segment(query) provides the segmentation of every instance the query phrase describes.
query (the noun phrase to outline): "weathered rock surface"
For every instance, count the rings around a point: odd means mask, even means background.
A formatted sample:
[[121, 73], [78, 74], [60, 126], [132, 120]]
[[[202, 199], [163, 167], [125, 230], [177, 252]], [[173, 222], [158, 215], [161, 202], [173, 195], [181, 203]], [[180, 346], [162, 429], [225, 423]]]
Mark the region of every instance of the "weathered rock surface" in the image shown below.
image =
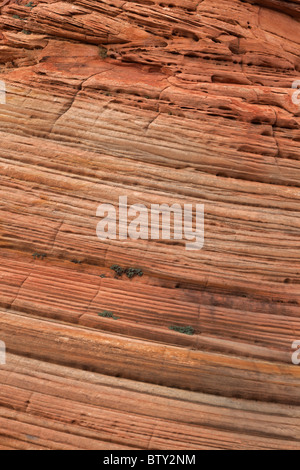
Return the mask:
[[[300, 176], [299, 145], [300, 103], [295, 102], [294, 82], [300, 79], [300, 1], [260, 0], [188, 0], [94, 1], [96, 0], [2, 2], [0, 21], [0, 80], [5, 83], [6, 101], [0, 104], [0, 249], [0, 338], [8, 348], [7, 364], [0, 367], [0, 449], [300, 449], [300, 367], [291, 363], [293, 341], [300, 340]], [[101, 203], [117, 204], [121, 195], [128, 195], [128, 204], [205, 203], [205, 245], [201, 251], [187, 251], [183, 242], [153, 240], [99, 241], [96, 236], [96, 208]], [[142, 268], [144, 277], [116, 279], [109, 267], [113, 264]], [[169, 325], [192, 326], [197, 334], [188, 336], [170, 330]], [[104, 309], [119, 315], [118, 321], [97, 316]], [[35, 253], [45, 253], [44, 260], [31, 256]]]

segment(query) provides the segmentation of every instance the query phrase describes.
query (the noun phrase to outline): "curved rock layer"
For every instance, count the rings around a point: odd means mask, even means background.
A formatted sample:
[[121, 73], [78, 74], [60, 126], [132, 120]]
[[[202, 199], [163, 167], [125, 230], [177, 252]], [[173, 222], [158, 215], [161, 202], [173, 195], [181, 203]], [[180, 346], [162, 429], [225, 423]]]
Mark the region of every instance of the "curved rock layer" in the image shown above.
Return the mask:
[[[300, 449], [300, 366], [292, 363], [292, 343], [300, 339], [300, 228], [299, 95], [296, 89], [300, 74], [300, 1], [248, 0], [144, 0], [10, 1], [0, 3], [0, 180], [0, 340], [7, 344], [6, 365], [0, 366], [0, 449]], [[98, 204], [115, 204], [126, 194], [129, 204], [205, 204], [205, 243], [202, 251], [188, 251], [180, 240], [99, 240], [96, 235]], [[143, 269], [142, 277], [116, 276], [110, 268], [112, 264]], [[169, 329], [172, 325], [193, 327], [195, 334], [190, 336]], [[112, 311], [118, 320], [98, 316], [102, 311]]]

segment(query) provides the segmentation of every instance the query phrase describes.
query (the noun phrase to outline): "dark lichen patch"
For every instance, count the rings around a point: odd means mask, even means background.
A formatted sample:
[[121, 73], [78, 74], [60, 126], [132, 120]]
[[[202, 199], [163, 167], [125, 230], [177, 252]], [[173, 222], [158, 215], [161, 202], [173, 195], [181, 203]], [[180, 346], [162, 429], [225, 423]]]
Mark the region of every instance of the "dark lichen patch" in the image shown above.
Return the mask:
[[137, 268], [127, 268], [125, 271], [126, 276], [130, 279], [136, 276], [143, 276], [143, 271], [141, 269]]
[[82, 261], [75, 259], [74, 259], [70, 261], [73, 263], [76, 264], [82, 264]]
[[100, 316], [106, 318], [111, 318], [115, 320], [119, 319], [119, 317], [115, 316], [114, 313], [106, 310], [103, 311], [99, 313], [98, 312], [98, 316]]
[[112, 269], [114, 272], [115, 270], [116, 276], [117, 278], [122, 276], [124, 274], [130, 279], [131, 279], [136, 276], [143, 276], [143, 272], [141, 269], [137, 268], [122, 268], [121, 266], [117, 265], [113, 265], [109, 268]]
[[169, 329], [183, 334], [190, 335], [194, 335], [195, 333], [195, 331], [193, 327], [189, 326], [182, 327], [178, 326], [170, 326]]
[[22, 30], [21, 32], [26, 35], [30, 35], [31, 33], [31, 32], [26, 30]]
[[100, 277], [101, 278], [106, 278], [106, 275], [105, 274], [101, 274]]
[[47, 257], [47, 254], [45, 253], [35, 253], [32, 255], [34, 259], [39, 258], [37, 259], [42, 259], [42, 260]]
[[122, 276], [122, 275], [125, 271], [121, 266], [117, 265], [113, 265], [109, 268], [112, 270], [116, 273], [117, 276]]
[[99, 49], [98, 47], [100, 57], [104, 59], [105, 57], [106, 59], [108, 54], [107, 49], [103, 48], [105, 47], [99, 46]]
[[111, 268], [114, 271], [120, 276], [123, 274], [125, 270], [122, 267], [118, 265], [112, 265]]

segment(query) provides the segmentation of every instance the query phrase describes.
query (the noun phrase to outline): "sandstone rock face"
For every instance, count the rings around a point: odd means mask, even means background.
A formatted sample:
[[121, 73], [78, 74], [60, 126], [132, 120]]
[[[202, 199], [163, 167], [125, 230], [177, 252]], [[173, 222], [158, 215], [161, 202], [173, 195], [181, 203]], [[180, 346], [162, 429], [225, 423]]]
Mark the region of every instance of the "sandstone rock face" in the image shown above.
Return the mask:
[[[106, 0], [36, 0], [0, 3], [0, 194], [0, 339], [7, 347], [6, 365], [0, 365], [0, 449], [300, 449], [300, 365], [292, 364], [293, 343], [300, 340], [300, 164], [299, 159], [300, 125], [300, 1], [260, 0], [142, 0], [138, 1]], [[128, 196], [128, 204], [205, 204], [205, 244], [201, 251], [189, 251], [179, 240], [99, 240], [96, 235], [98, 204], [118, 204], [119, 196]], [[143, 269], [142, 277], [116, 276], [110, 268], [112, 264]], [[196, 334], [188, 336], [168, 328], [173, 325], [191, 326]], [[103, 311], [112, 311], [119, 320], [98, 315]]]

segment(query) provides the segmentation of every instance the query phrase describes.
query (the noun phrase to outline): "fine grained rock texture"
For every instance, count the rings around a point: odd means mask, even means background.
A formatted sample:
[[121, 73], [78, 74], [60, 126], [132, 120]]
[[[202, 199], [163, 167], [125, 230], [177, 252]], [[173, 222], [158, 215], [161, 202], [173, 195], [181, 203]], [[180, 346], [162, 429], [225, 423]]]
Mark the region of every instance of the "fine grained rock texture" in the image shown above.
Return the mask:
[[[0, 366], [0, 449], [300, 449], [300, 365], [292, 364], [292, 343], [300, 339], [300, 161], [300, 104], [295, 82], [300, 79], [300, 1], [260, 0], [139, 0], [19, 1], [2, 2], [0, 21], [0, 180], [0, 340], [7, 344], [6, 365]], [[180, 240], [99, 240], [96, 235], [98, 204], [118, 204], [119, 196], [128, 196], [128, 204], [205, 204], [205, 243], [202, 251], [188, 251]], [[143, 277], [115, 277], [111, 264], [142, 268]], [[168, 329], [173, 325], [194, 327], [195, 334], [190, 336]], [[103, 310], [114, 312], [118, 320], [97, 315]]]

